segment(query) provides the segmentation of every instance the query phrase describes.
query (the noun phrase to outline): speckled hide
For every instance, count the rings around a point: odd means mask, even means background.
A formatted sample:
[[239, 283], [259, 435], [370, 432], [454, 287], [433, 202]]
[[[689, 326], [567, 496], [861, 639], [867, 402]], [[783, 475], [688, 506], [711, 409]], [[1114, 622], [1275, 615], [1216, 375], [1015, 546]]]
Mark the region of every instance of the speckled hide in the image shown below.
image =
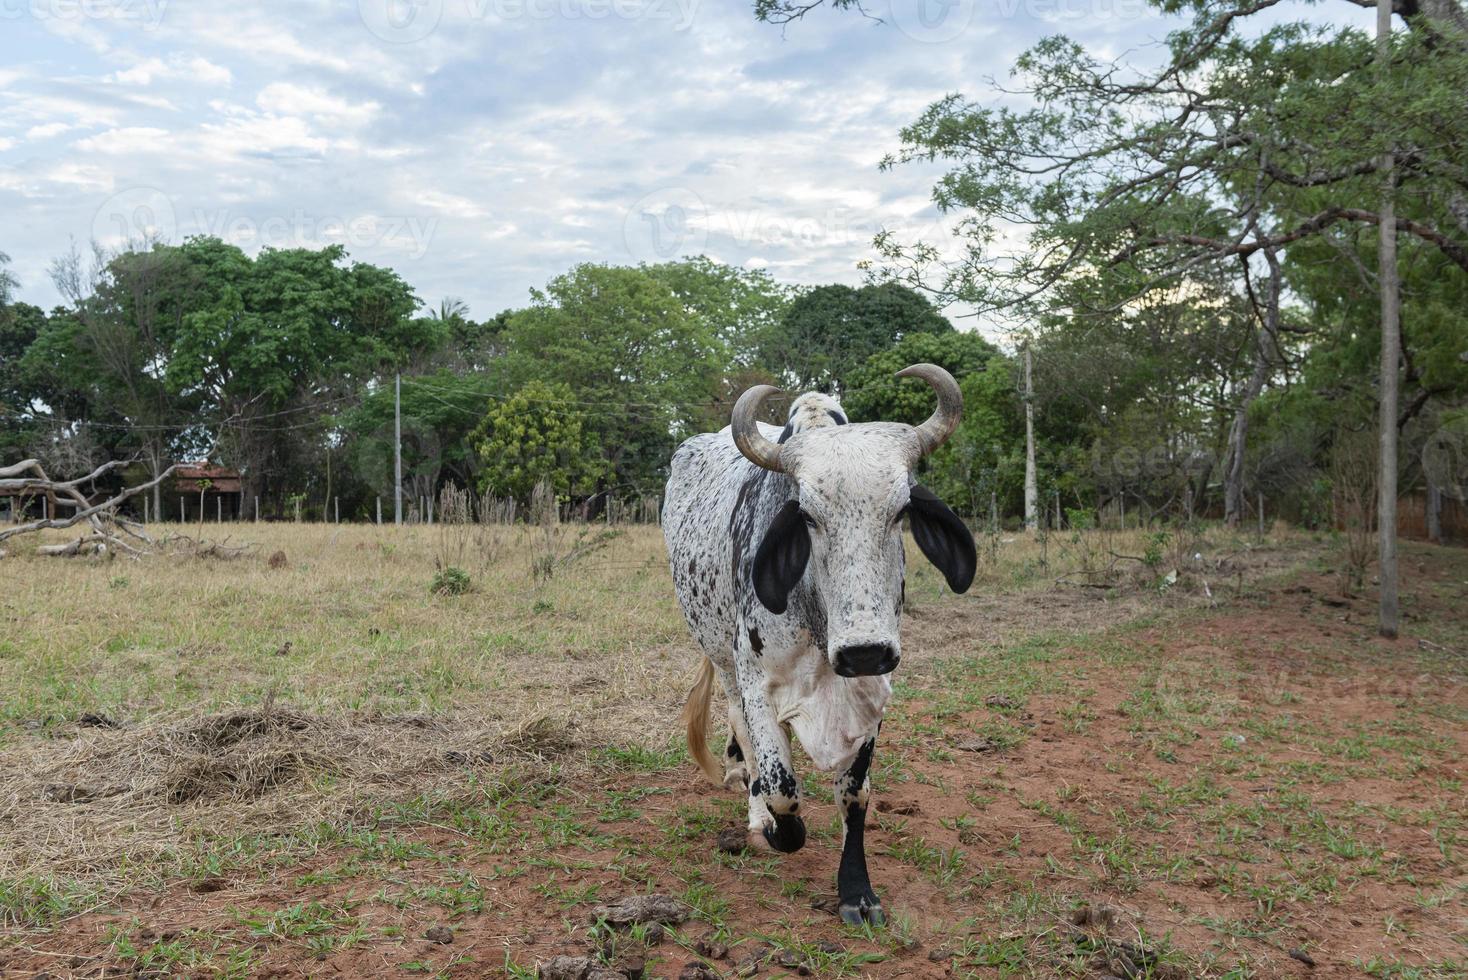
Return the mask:
[[730, 428], [688, 439], [674, 455], [665, 497], [664, 528], [676, 593], [690, 627], [726, 692], [731, 730], [724, 783], [748, 792], [750, 841], [782, 851], [796, 851], [805, 840], [799, 785], [792, 766], [789, 733], [792, 729], [818, 770], [836, 772], [836, 796], [847, 822], [839, 882], [842, 917], [853, 922], [882, 920], [881, 907], [868, 881], [861, 841], [868, 794], [867, 772], [900, 655], [899, 627], [905, 562], [901, 519], [921, 492], [910, 474], [921, 453], [912, 427], [893, 423], [849, 423], [836, 400], [813, 392], [794, 401], [784, 430], [760, 424], [759, 433], [779, 447], [784, 473], [758, 467], [737, 449]]

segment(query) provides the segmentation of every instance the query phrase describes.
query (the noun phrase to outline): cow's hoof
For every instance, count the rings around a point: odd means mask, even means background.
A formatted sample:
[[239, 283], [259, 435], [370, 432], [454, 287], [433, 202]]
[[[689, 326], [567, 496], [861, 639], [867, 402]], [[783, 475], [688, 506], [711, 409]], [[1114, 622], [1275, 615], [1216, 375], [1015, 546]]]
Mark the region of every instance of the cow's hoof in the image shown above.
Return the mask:
[[874, 926], [881, 926], [885, 924], [885, 916], [879, 901], [872, 897], [863, 897], [853, 902], [844, 902], [840, 904], [838, 911], [843, 922], [850, 925], [859, 926], [865, 924], [870, 924]]
[[804, 845], [806, 838], [806, 829], [801, 817], [790, 814], [774, 814], [774, 824], [762, 827], [762, 834], [768, 846], [779, 852], [790, 853], [797, 851]]

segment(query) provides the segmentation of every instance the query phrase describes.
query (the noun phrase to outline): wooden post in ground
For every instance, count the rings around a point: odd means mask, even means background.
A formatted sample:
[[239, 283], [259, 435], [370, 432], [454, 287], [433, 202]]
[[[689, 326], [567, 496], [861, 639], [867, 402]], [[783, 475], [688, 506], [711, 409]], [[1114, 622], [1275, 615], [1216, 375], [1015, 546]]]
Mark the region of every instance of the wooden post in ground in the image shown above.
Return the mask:
[[1265, 531], [1265, 506], [1263, 492], [1258, 492], [1258, 532], [1261, 539], [1263, 538]]
[[1429, 476], [1427, 488], [1426, 509], [1426, 527], [1429, 541], [1435, 544], [1441, 544], [1443, 540], [1441, 522], [1442, 492]]
[[376, 522], [379, 527], [382, 522], [382, 506], [380, 494], [376, 499]]
[[339, 496], [333, 496], [333, 503], [335, 523], [340, 524], [339, 500]]
[[216, 523], [222, 523], [222, 495], [216, 495]]
[[180, 496], [179, 522], [182, 524], [186, 522], [186, 506], [184, 497]]

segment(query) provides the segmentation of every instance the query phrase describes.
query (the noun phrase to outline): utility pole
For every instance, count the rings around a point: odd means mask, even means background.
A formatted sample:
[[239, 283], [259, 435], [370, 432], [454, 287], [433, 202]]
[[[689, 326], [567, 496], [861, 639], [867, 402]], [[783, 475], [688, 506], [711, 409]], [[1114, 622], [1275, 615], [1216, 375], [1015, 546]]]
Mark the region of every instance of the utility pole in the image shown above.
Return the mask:
[[[1379, 634], [1388, 639], [1398, 636], [1399, 622], [1396, 512], [1398, 472], [1398, 379], [1400, 356], [1400, 318], [1394, 198], [1394, 154], [1389, 150], [1383, 155], [1379, 229], [1378, 272], [1381, 310], [1378, 505], [1377, 510], [1379, 545]], [[1381, 76], [1385, 79], [1391, 56], [1392, 0], [1377, 0], [1376, 62]]]
[[399, 372], [395, 380], [395, 422], [394, 467], [395, 476], [394, 489], [394, 504], [395, 524], [400, 526], [402, 522], [402, 472], [401, 449], [401, 376]]
[[1027, 343], [1024, 352], [1025, 388], [1026, 458], [1024, 497], [1024, 516], [1026, 530], [1035, 531], [1038, 526], [1038, 500], [1034, 435], [1032, 365], [1030, 348]]

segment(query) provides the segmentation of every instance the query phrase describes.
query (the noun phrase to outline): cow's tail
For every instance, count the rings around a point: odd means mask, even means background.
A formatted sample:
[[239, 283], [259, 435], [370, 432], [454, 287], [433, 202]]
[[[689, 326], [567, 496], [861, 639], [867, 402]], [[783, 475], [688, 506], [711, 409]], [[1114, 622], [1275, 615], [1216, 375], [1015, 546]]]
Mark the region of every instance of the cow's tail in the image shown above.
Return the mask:
[[705, 656], [682, 713], [690, 754], [701, 769], [714, 783], [722, 785], [723, 777], [714, 758], [707, 745], [707, 730], [710, 707], [712, 699], [715, 668], [711, 661]]

